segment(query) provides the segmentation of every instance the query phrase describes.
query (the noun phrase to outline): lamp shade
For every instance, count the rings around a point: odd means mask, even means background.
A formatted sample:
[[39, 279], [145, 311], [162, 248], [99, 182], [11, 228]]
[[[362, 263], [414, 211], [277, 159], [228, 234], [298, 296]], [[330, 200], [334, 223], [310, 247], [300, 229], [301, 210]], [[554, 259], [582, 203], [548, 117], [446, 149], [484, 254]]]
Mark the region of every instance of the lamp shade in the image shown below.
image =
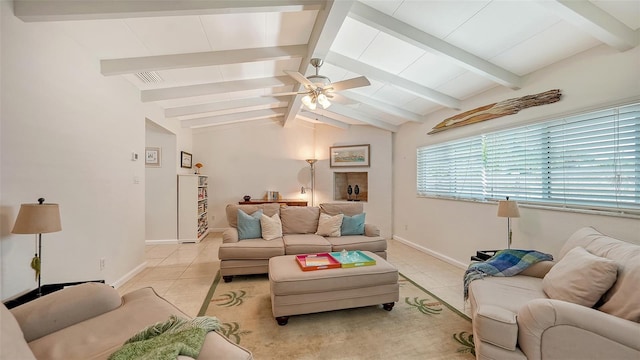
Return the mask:
[[61, 231], [61, 225], [59, 208], [58, 204], [34, 204], [22, 204], [19, 211], [15, 224], [11, 232], [15, 234], [36, 234], [56, 232]]
[[516, 201], [510, 200], [501, 200], [498, 205], [498, 209], [497, 216], [502, 217], [515, 218], [520, 217], [518, 206]]

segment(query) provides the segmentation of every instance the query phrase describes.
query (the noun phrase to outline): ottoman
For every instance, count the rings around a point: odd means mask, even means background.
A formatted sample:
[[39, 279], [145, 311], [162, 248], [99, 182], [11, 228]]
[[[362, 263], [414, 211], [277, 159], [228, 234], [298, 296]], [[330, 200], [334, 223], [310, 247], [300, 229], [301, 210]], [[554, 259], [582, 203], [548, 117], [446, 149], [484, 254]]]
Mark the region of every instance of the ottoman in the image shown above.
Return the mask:
[[302, 271], [297, 262], [295, 255], [290, 255], [274, 257], [269, 260], [269, 277], [272, 308], [272, 312], [279, 325], [286, 325], [290, 315], [306, 314], [334, 310], [382, 304], [384, 309], [390, 311], [399, 297], [398, 272], [396, 268], [378, 255], [368, 251], [362, 252], [377, 261], [375, 265], [347, 268], [340, 268], [310, 271]]

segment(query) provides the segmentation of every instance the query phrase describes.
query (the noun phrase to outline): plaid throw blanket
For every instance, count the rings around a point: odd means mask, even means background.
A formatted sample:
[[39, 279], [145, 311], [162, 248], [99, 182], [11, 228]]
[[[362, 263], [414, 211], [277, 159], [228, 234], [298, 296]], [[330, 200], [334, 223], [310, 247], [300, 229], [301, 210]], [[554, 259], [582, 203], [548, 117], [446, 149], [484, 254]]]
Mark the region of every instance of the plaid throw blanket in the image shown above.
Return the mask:
[[521, 272], [537, 262], [544, 261], [549, 261], [553, 260], [553, 255], [543, 253], [533, 250], [522, 250], [508, 249], [499, 251], [491, 258], [483, 262], [472, 263], [465, 272], [464, 279], [464, 300], [468, 300], [468, 288], [471, 281], [483, 278], [487, 276], [512, 276]]

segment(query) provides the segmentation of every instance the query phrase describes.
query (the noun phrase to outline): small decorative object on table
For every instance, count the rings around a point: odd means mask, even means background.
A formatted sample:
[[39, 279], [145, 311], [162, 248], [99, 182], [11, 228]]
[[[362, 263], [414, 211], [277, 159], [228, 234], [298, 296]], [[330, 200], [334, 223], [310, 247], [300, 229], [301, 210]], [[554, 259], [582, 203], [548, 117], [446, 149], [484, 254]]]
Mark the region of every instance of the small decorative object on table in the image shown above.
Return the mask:
[[350, 195], [351, 196], [353, 192], [353, 187], [352, 189], [351, 185], [348, 185], [347, 190], [348, 197], [348, 201], [351, 201]]
[[250, 201], [251, 197], [252, 196], [246, 195], [243, 197], [244, 201]]
[[200, 174], [200, 168], [204, 167], [203, 166], [203, 164], [199, 163], [197, 163], [194, 165], [196, 168], [195, 174]]
[[355, 201], [360, 201], [357, 198], [357, 197], [359, 194], [360, 190], [358, 185], [356, 184], [354, 189], [355, 197]]

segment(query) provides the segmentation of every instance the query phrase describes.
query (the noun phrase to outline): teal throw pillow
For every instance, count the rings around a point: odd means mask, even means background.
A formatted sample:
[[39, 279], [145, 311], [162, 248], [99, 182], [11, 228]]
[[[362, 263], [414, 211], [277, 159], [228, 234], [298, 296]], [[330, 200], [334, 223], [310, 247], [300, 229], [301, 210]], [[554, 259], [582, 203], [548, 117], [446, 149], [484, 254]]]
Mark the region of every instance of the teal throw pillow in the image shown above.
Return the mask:
[[353, 216], [344, 216], [341, 227], [341, 236], [348, 235], [363, 235], [364, 233], [365, 217], [365, 213], [361, 213]]
[[246, 214], [242, 209], [238, 209], [237, 220], [237, 224], [238, 236], [239, 240], [248, 239], [261, 238], [262, 234], [260, 220], [264, 210], [258, 210], [250, 215]]

